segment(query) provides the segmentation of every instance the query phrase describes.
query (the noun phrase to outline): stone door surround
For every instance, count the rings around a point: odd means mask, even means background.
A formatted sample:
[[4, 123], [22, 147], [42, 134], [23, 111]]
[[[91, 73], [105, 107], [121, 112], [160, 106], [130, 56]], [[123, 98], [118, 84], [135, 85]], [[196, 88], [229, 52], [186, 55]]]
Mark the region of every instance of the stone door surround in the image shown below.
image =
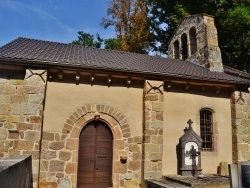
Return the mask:
[[[136, 140], [135, 138], [131, 138], [130, 126], [126, 118], [122, 113], [115, 109], [106, 105], [90, 104], [86, 104], [74, 110], [65, 123], [60, 136], [60, 143], [63, 143], [63, 147], [62, 147], [57, 151], [56, 158], [52, 160], [41, 159], [42, 164], [44, 162], [48, 163], [48, 169], [42, 173], [46, 173], [46, 179], [40, 179], [40, 186], [46, 181], [46, 185], [48, 185], [48, 177], [50, 177], [51, 182], [58, 182], [60, 185], [60, 181], [68, 181], [71, 187], [76, 187], [77, 183], [78, 152], [79, 144], [79, 136], [84, 126], [98, 118], [98, 120], [103, 122], [108, 125], [112, 132], [113, 136], [113, 173], [112, 179], [113, 183], [113, 187], [123, 187], [127, 181], [132, 181], [138, 185], [140, 180], [133, 180], [133, 173], [130, 167], [134, 163], [133, 159], [129, 158], [128, 155], [132, 153], [129, 150], [131, 144], [131, 140]], [[68, 153], [70, 157], [67, 160], [60, 158], [60, 152]], [[55, 163], [61, 166], [60, 169], [56, 170], [50, 167]], [[129, 180], [126, 180], [123, 178], [124, 174], [131, 174]], [[137, 150], [132, 152], [141, 153], [139, 146]], [[60, 177], [56, 177], [59, 173], [60, 170]], [[52, 149], [48, 148], [45, 152]], [[52, 139], [48, 144], [50, 146]], [[142, 169], [138, 169], [134, 169], [137, 171]]]

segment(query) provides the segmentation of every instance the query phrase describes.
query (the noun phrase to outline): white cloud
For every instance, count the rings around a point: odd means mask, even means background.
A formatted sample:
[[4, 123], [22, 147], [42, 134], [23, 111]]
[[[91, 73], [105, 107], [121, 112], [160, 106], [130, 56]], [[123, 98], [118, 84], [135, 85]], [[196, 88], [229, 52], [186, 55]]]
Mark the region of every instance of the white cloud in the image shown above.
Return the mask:
[[[76, 33], [76, 30], [73, 28], [65, 24], [59, 19], [52, 14], [43, 9], [41, 5], [39, 4], [30, 4], [24, 3], [17, 1], [8, 0], [3, 3], [4, 2], [0, 1], [0, 4], [2, 4], [6, 7], [13, 9], [15, 9], [15, 11], [22, 15], [26, 15], [29, 14], [29, 16], [37, 16], [44, 21], [46, 25], [46, 22], [51, 22], [51, 21], [56, 25], [62, 29], [66, 32], [72, 33]], [[38, 3], [35, 1], [33, 1], [33, 3]], [[28, 12], [30, 11], [34, 12], [32, 13]], [[44, 4], [44, 1], [43, 2]]]

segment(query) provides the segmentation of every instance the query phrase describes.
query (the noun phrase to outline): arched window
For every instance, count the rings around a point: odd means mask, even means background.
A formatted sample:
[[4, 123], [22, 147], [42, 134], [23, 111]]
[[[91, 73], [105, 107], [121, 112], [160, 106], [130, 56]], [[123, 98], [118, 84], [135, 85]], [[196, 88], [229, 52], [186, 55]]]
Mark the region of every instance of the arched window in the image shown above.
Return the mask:
[[189, 32], [190, 45], [190, 49], [191, 55], [195, 53], [197, 50], [197, 42], [196, 35], [196, 31], [195, 27], [192, 27]]
[[181, 51], [182, 59], [187, 59], [188, 55], [188, 51], [187, 40], [187, 36], [184, 32], [184, 34], [182, 34], [181, 39], [181, 47], [182, 47]]
[[200, 112], [200, 135], [202, 139], [202, 150], [205, 151], [213, 151], [214, 149], [214, 140], [213, 123], [213, 114], [210, 110], [204, 109], [203, 108]]
[[179, 59], [179, 42], [177, 39], [174, 43], [174, 54], [173, 52], [174, 56], [174, 59]]

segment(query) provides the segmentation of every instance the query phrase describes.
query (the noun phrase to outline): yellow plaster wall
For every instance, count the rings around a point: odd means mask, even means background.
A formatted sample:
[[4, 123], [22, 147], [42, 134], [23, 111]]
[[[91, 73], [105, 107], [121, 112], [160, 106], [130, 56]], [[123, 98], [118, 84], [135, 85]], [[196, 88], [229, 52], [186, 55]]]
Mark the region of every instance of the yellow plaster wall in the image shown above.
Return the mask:
[[[164, 133], [162, 170], [163, 174], [177, 174], [177, 165], [176, 146], [179, 142], [179, 138], [183, 135], [183, 131], [187, 124], [188, 119], [192, 119], [194, 129], [199, 135], [199, 110], [204, 107], [212, 108], [215, 111], [214, 118], [218, 133], [218, 149], [214, 152], [202, 152], [202, 163], [203, 173], [216, 173], [218, 164], [223, 161], [230, 163], [232, 163], [232, 149], [231, 124], [230, 101], [228, 96], [224, 96], [220, 94], [213, 94], [205, 96], [194, 93], [182, 93], [178, 91], [176, 92], [164, 92]], [[75, 109], [79, 106], [90, 103], [107, 105], [115, 108], [119, 111], [124, 114], [129, 122], [132, 136], [142, 136], [143, 114], [143, 88], [122, 87], [116, 86], [112, 87], [97, 85], [87, 85], [83, 84], [77, 85], [70, 83], [66, 83], [48, 82], [46, 97], [44, 119], [44, 131], [51, 132], [61, 132], [64, 124]]]
[[203, 173], [211, 174], [213, 173], [217, 173], [217, 167], [220, 162], [224, 161], [232, 164], [232, 148], [231, 123], [230, 100], [228, 96], [224, 96], [221, 94], [212, 94], [205, 96], [200, 95], [196, 93], [164, 92], [164, 96], [165, 100], [164, 105], [164, 131], [163, 164], [163, 174], [177, 174], [177, 163], [176, 146], [179, 142], [179, 138], [184, 134], [183, 129], [189, 125], [186, 123], [190, 118], [193, 122], [193, 128], [196, 132], [196, 133], [200, 134], [199, 125], [199, 110], [204, 107], [210, 108], [214, 110], [214, 125], [218, 132], [217, 144], [218, 148], [216, 152], [202, 152], [201, 157]]
[[48, 82], [47, 87], [46, 99], [45, 103], [44, 124], [44, 131], [53, 132], [61, 132], [64, 125], [66, 121], [76, 108], [81, 106], [85, 104], [100, 104], [107, 105], [116, 109], [125, 115], [130, 125], [131, 132], [132, 136], [142, 136], [143, 98], [143, 90], [138, 88], [113, 86], [107, 87], [109, 86], [93, 85], [94, 86], [82, 84], [77, 85], [72, 83], [68, 83]]

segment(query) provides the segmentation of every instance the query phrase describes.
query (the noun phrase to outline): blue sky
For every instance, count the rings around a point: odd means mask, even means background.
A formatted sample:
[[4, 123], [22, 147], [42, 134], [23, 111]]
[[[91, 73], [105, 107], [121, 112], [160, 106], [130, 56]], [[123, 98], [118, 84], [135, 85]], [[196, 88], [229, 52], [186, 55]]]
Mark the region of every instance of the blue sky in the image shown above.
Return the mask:
[[108, 0], [0, 0], [0, 46], [1, 46], [19, 37], [24, 37], [36, 39], [53, 41], [57, 42], [70, 43], [78, 37], [77, 31], [83, 31], [94, 35], [98, 32], [102, 38], [108, 38], [115, 37], [115, 33], [114, 28], [105, 29], [100, 25], [102, 17], [106, 17], [106, 12], [108, 5]]

